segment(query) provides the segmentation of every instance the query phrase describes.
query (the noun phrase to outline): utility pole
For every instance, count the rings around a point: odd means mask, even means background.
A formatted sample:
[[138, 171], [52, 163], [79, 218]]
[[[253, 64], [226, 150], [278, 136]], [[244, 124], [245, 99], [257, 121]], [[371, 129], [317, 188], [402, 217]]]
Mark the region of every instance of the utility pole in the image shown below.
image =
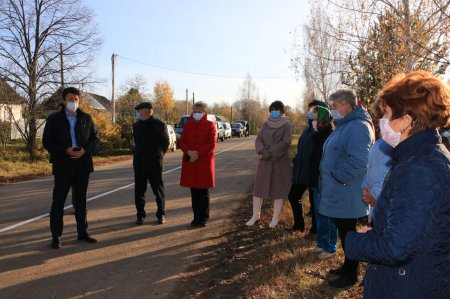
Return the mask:
[[194, 106], [195, 102], [194, 91], [192, 94], [193, 97], [192, 100]]
[[64, 70], [63, 53], [63, 47], [61, 42], [60, 45], [60, 64], [61, 80], [61, 89], [64, 89]]
[[184, 90], [186, 91], [186, 115], [190, 114], [188, 112], [188, 89]]
[[115, 122], [115, 99], [114, 95], [115, 89], [115, 59], [117, 56], [118, 55], [113, 53], [111, 57], [112, 65], [112, 93], [111, 97], [112, 107], [112, 119], [113, 125]]

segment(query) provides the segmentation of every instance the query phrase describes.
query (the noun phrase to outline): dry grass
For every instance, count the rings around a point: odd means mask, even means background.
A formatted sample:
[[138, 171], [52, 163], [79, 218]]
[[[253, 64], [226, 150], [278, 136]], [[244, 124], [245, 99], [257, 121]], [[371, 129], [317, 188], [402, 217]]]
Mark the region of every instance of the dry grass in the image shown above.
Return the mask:
[[[23, 143], [17, 142], [16, 143], [8, 144], [6, 149], [0, 149], [0, 185], [34, 178], [45, 175], [51, 175], [51, 165], [49, 162], [49, 157], [48, 152], [41, 148], [37, 153], [37, 161], [31, 162], [26, 151]], [[97, 166], [105, 164], [124, 160], [131, 159], [131, 155], [125, 151], [118, 151], [117, 153], [113, 153], [108, 156], [94, 156], [94, 165]]]

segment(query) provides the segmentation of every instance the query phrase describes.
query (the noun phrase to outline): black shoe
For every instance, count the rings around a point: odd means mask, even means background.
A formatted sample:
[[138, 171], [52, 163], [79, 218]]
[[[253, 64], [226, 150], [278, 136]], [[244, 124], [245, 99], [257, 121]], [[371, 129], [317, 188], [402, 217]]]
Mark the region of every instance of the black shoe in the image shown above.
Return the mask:
[[345, 272], [344, 268], [342, 267], [338, 268], [329, 270], [330, 275], [331, 274], [340, 276], [344, 274]]
[[136, 225], [142, 225], [144, 221], [144, 218], [142, 217], [137, 217], [136, 221], [135, 222]]
[[165, 217], [163, 214], [162, 216], [158, 218], [158, 224], [164, 224], [166, 222]]
[[53, 237], [52, 240], [51, 247], [55, 249], [57, 249], [61, 248], [62, 245], [60, 237]]
[[91, 237], [87, 234], [85, 235], [78, 235], [78, 240], [87, 242], [88, 243], [96, 243], [97, 241], [96, 239]]
[[336, 279], [328, 282], [330, 286], [334, 287], [335, 288], [345, 288], [350, 287], [356, 284], [357, 282], [357, 275], [353, 273], [345, 273]]
[[191, 226], [194, 227], [203, 227], [207, 226], [208, 220], [201, 220], [193, 219], [195, 220], [191, 221]]

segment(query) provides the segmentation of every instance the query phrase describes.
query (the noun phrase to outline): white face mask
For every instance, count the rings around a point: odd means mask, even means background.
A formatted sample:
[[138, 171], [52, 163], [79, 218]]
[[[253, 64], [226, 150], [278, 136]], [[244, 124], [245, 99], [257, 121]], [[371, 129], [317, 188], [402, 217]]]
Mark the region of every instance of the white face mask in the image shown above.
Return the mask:
[[344, 117], [338, 110], [334, 109], [332, 110], [331, 111], [331, 116], [334, 120], [338, 120], [344, 118]]
[[197, 122], [201, 120], [204, 115], [204, 113], [198, 112], [194, 112], [193, 115], [194, 120], [198, 121]]
[[390, 127], [389, 123], [389, 119], [385, 118], [380, 118], [379, 123], [382, 139], [388, 144], [393, 147], [396, 147], [400, 142], [401, 134], [403, 133], [397, 132], [396, 132]]
[[70, 102], [67, 102], [66, 107], [66, 111], [74, 113], [72, 112], [75, 112], [78, 108], [79, 107], [78, 103], [72, 101], [68, 101]]

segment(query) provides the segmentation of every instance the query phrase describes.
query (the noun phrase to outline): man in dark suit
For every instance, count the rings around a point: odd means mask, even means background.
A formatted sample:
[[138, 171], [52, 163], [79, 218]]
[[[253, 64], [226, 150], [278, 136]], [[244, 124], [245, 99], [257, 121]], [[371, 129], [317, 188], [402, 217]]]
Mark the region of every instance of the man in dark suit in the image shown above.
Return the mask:
[[133, 158], [133, 162], [135, 179], [135, 202], [137, 213], [136, 225], [141, 225], [146, 215], [145, 208], [145, 193], [147, 189], [147, 181], [148, 181], [156, 198], [157, 208], [156, 216], [159, 224], [165, 223], [165, 201], [164, 186], [162, 178], [163, 158], [169, 146], [169, 136], [165, 124], [161, 121], [153, 117], [153, 108], [151, 102], [143, 102], [135, 107], [137, 121], [133, 126], [133, 132], [135, 147]]
[[50, 215], [50, 227], [52, 235], [52, 241], [51, 246], [56, 249], [61, 247], [61, 238], [63, 227], [64, 204], [71, 185], [75, 206], [75, 215], [77, 226], [78, 240], [85, 241], [89, 243], [95, 243], [97, 240], [89, 236], [87, 229], [88, 225], [87, 220], [86, 198], [90, 172], [93, 172], [93, 164], [92, 155], [99, 143], [98, 133], [96, 128], [90, 115], [82, 111], [78, 108], [80, 100], [80, 91], [72, 86], [64, 89], [62, 93], [64, 108], [59, 111], [52, 114], [47, 118], [43, 136], [43, 144], [50, 154], [50, 161], [52, 164], [52, 171], [54, 178], [53, 200]]

